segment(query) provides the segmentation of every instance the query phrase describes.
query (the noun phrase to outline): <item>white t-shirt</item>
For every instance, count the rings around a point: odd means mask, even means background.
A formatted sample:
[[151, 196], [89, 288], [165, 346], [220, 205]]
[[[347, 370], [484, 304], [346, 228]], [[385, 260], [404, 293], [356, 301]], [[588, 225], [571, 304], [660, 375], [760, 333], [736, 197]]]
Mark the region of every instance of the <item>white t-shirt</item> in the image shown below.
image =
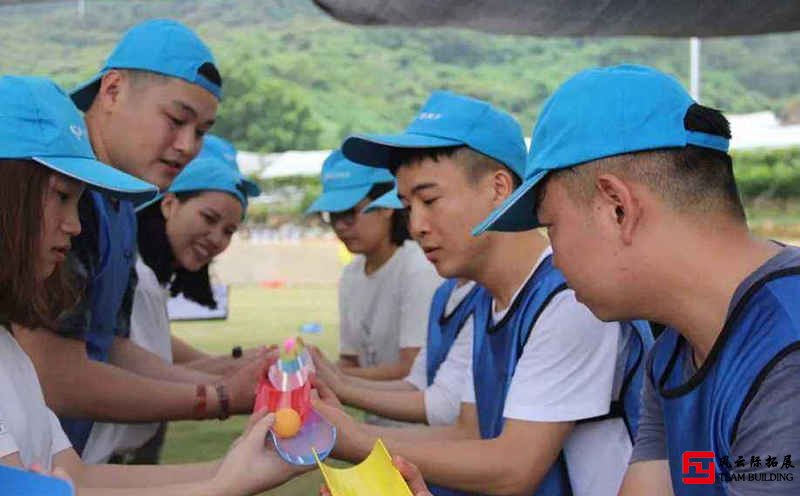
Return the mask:
[[54, 455], [72, 447], [54, 413], [46, 406], [35, 369], [27, 354], [22, 350], [6, 327], [0, 326], [0, 458], [18, 453], [25, 468], [36, 462], [46, 470], [51, 470]]
[[360, 367], [373, 367], [381, 364], [397, 362], [400, 348], [424, 347], [426, 339], [427, 320], [433, 294], [442, 281], [415, 241], [406, 241], [384, 265], [370, 275], [365, 274], [365, 256], [356, 256], [352, 262], [344, 268], [339, 285], [340, 335], [340, 353], [346, 355], [357, 355]]
[[[382, 266], [370, 275], [365, 274], [365, 257], [357, 256], [343, 270], [339, 287], [340, 333], [340, 354], [355, 355], [361, 367], [373, 367], [381, 364], [397, 362], [401, 348], [425, 347], [427, 320], [433, 294], [442, 281], [416, 242], [407, 240]], [[402, 426], [407, 424], [370, 414], [365, 417], [368, 423], [389, 426]]]
[[[504, 406], [504, 417], [510, 419], [545, 422], [575, 421], [607, 414], [613, 397], [622, 378], [617, 362], [621, 347], [619, 322], [605, 323], [596, 318], [587, 307], [577, 301], [573, 290], [565, 290], [555, 295], [536, 321], [517, 365]], [[624, 422], [620, 418], [576, 425], [563, 447], [574, 496], [614, 496], [618, 493], [632, 448]], [[470, 366], [461, 401], [476, 403], [472, 370]], [[552, 252], [548, 247], [515, 295], [513, 300], [544, 258]], [[501, 320], [507, 311], [494, 312], [493, 322]]]
[[[471, 316], [464, 323], [457, 337], [444, 360], [437, 371], [433, 384], [427, 386], [427, 377], [426, 348], [422, 349], [416, 358], [409, 375], [404, 379], [416, 388], [424, 391], [424, 398], [427, 421], [431, 425], [450, 425], [456, 421], [460, 412], [461, 394], [464, 387], [465, 372], [471, 368], [472, 359], [473, 325]], [[450, 315], [458, 306], [474, 287], [475, 283], [471, 281], [454, 289], [449, 298], [445, 308], [445, 316]]]
[[[136, 263], [136, 269], [138, 280], [135, 291], [131, 319], [130, 338], [133, 342], [163, 358], [167, 362], [172, 363], [170, 324], [167, 312], [167, 304], [169, 297], [168, 289], [159, 283], [155, 274], [139, 257]], [[83, 461], [92, 464], [106, 463], [114, 453], [141, 447], [157, 433], [159, 423], [150, 423], [128, 424], [95, 422], [82, 454]]]

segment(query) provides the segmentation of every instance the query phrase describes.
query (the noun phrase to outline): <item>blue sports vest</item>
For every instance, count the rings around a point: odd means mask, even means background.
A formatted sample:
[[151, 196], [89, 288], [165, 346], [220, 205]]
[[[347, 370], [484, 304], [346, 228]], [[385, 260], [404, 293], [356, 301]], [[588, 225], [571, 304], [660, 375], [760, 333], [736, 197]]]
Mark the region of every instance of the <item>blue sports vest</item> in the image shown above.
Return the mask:
[[[503, 414], [508, 392], [516, 367], [536, 322], [553, 297], [568, 287], [563, 276], [553, 265], [552, 256], [548, 256], [540, 264], [526, 283], [502, 320], [492, 326], [492, 297], [485, 289], [475, 311], [475, 327], [473, 355], [473, 372], [479, 424], [482, 438], [489, 439], [499, 436], [505, 423]], [[632, 436], [638, 426], [641, 385], [645, 368], [645, 357], [652, 344], [653, 340], [649, 325], [644, 321], [621, 322], [622, 328], [631, 331], [622, 333], [630, 340], [619, 401], [612, 402], [609, 414], [580, 422], [602, 420], [607, 418], [622, 417]], [[542, 480], [534, 496], [570, 496], [572, 492], [565, 459], [562, 453]]]
[[440, 366], [444, 361], [449, 351], [459, 334], [461, 328], [472, 313], [477, 300], [478, 288], [477, 283], [449, 315], [445, 314], [447, 304], [458, 283], [458, 279], [447, 279], [435, 292], [432, 301], [429, 316], [426, 350], [426, 364], [427, 384], [431, 385]]
[[[445, 315], [447, 303], [452, 293], [457, 287], [458, 279], [448, 279], [438, 288], [434, 294], [430, 308], [426, 349], [426, 364], [427, 384], [431, 385], [440, 366], [444, 361], [449, 351], [459, 334], [461, 328], [473, 312], [479, 297], [479, 287], [477, 283], [449, 315]], [[435, 485], [429, 484], [429, 491], [436, 496], [454, 496], [468, 494], [463, 492]]]
[[[102, 362], [107, 362], [110, 347], [114, 341], [118, 315], [128, 284], [131, 270], [135, 261], [136, 221], [133, 203], [126, 201], [119, 201], [119, 208], [114, 208], [107, 196], [90, 190], [98, 223], [99, 245], [99, 262], [90, 275], [85, 297], [90, 299], [91, 317], [89, 330], [86, 336], [87, 353], [90, 359]], [[92, 420], [60, 417], [61, 424], [77, 453], [81, 454], [90, 433], [93, 424]]]
[[[682, 468], [682, 455], [688, 451], [709, 451], [715, 454], [715, 470], [716, 474], [730, 475], [730, 470], [723, 466], [722, 457], [734, 458], [740, 454], [730, 452], [736, 439], [738, 424], [742, 415], [757, 392], [763, 380], [780, 360], [800, 348], [800, 267], [791, 267], [769, 273], [749, 287], [730, 313], [721, 333], [704, 363], [688, 382], [684, 380], [685, 360], [691, 358], [687, 341], [673, 329], [667, 328], [656, 343], [648, 364], [648, 372], [657, 390], [664, 417], [672, 484], [675, 496], [728, 496], [727, 483], [718, 476], [714, 485], [684, 484], [683, 477], [703, 477], [694, 471], [684, 475]], [[708, 460], [695, 460], [704, 467], [708, 468]]]
[[602, 416], [581, 420], [576, 423], [594, 422], [611, 418], [621, 418], [624, 422], [633, 445], [637, 433], [641, 411], [641, 395], [646, 367], [647, 356], [654, 343], [654, 339], [650, 324], [643, 320], [620, 322], [621, 330], [621, 339], [628, 339], [627, 352], [622, 381], [618, 399], [611, 402], [609, 413]]

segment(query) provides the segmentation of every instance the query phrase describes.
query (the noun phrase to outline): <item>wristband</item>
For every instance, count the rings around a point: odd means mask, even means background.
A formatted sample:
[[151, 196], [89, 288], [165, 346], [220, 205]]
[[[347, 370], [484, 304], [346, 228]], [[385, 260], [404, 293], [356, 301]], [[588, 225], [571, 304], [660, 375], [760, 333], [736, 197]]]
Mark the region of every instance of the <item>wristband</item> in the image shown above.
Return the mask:
[[207, 419], [207, 403], [206, 384], [198, 384], [196, 387], [195, 404], [193, 410], [193, 415], [195, 419]]

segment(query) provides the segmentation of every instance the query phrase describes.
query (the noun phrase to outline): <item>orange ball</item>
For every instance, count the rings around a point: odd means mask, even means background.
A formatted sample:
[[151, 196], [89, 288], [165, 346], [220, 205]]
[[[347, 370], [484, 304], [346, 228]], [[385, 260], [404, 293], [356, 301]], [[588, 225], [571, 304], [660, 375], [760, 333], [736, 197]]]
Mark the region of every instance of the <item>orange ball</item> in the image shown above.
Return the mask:
[[301, 418], [298, 412], [291, 408], [283, 408], [276, 411], [275, 416], [275, 421], [272, 427], [272, 429], [277, 436], [281, 438], [289, 438], [295, 436], [300, 431], [301, 425]]

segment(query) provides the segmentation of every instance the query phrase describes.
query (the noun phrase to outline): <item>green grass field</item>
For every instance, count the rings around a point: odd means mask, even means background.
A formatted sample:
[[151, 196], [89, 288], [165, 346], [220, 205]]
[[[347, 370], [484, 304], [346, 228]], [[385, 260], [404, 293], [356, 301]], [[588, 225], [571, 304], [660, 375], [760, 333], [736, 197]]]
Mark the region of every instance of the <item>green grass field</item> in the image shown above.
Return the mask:
[[[332, 356], [338, 352], [338, 318], [336, 288], [332, 286], [277, 289], [265, 289], [255, 285], [232, 287], [229, 317], [226, 321], [182, 322], [173, 325], [173, 332], [206, 351], [226, 353], [235, 345], [249, 346], [277, 343], [289, 336], [297, 334], [298, 327], [305, 322], [320, 322], [324, 331], [316, 335], [304, 335], [304, 340], [317, 346]], [[240, 434], [246, 420], [244, 416], [222, 422], [216, 421], [196, 422], [175, 422], [170, 424], [163, 455], [163, 463], [179, 463], [211, 460], [223, 455], [234, 438]], [[284, 496], [316, 495], [322, 480], [320, 472], [314, 471], [265, 494]]]

